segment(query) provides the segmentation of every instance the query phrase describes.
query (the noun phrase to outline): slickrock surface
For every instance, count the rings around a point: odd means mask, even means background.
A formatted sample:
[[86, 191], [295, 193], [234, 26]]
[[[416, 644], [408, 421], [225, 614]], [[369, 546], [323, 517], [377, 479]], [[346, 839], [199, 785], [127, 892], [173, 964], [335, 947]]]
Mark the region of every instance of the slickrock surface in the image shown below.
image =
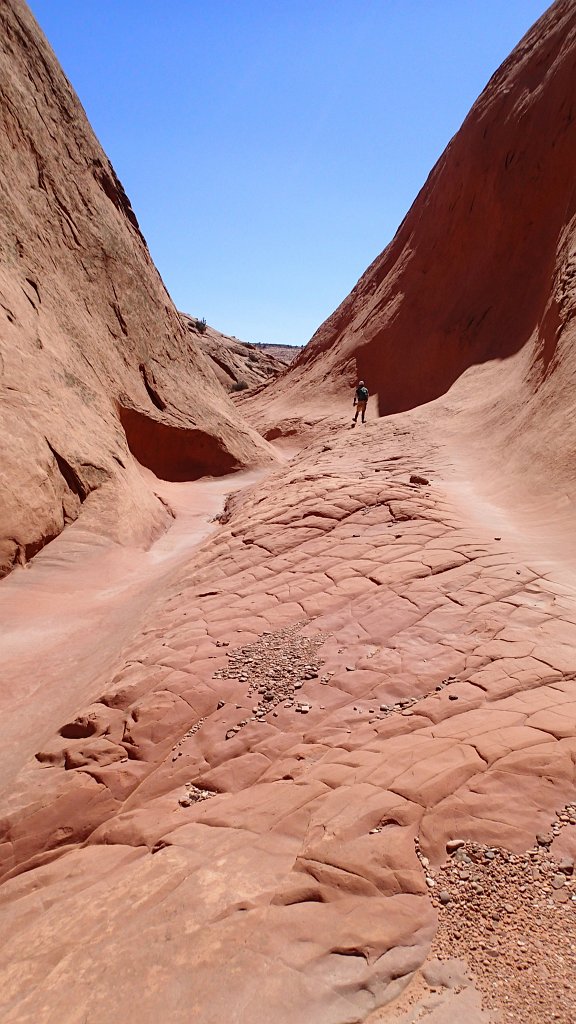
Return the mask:
[[[294, 434], [292, 450], [253, 477], [189, 481], [200, 472], [179, 463], [190, 395], [197, 404], [199, 382], [193, 372], [173, 403], [148, 415], [132, 378], [153, 403], [181, 372], [175, 341], [153, 377], [135, 368], [128, 334], [82, 422], [90, 436], [112, 437], [105, 395], [120, 405], [133, 454], [146, 466], [130, 461], [115, 411], [114, 438], [108, 449], [126, 461], [130, 499], [150, 513], [143, 496], [173, 510], [174, 521], [161, 538], [138, 552], [120, 543], [118, 501], [98, 487], [99, 504], [0, 585], [0, 613], [6, 618], [0, 693], [0, 1016], [6, 1024], [574, 1024], [576, 951], [576, 546], [574, 528], [573, 287], [575, 133], [572, 130], [576, 8], [559, 0], [502, 68], [445, 154], [389, 250], [374, 265], [308, 350], [281, 379], [238, 404], [272, 440]], [[0, 16], [10, 57], [25, 52], [31, 23], [20, 5], [4, 4]], [[372, 392], [366, 425], [351, 427], [348, 385], [359, 370]], [[130, 332], [146, 270], [125, 281], [120, 312]], [[129, 221], [122, 238], [147, 266], [136, 228], [119, 197], [109, 216]], [[36, 202], [60, 179], [33, 162]], [[212, 383], [216, 412], [207, 414], [233, 424], [237, 413]], [[104, 323], [98, 296], [110, 295], [117, 278], [94, 282], [93, 315]], [[246, 427], [240, 441], [258, 461], [270, 449]], [[206, 443], [206, 461], [217, 471], [244, 462], [237, 452], [229, 462]], [[50, 440], [63, 480], [71, 480], [72, 457]], [[138, 319], [158, 326], [157, 292]], [[69, 343], [62, 364], [77, 369], [80, 353]], [[27, 433], [20, 450], [45, 468]], [[71, 138], [86, 124], [70, 105]], [[49, 309], [67, 315], [55, 285]], [[105, 383], [118, 375], [126, 401]], [[41, 42], [39, 68], [52, 67]], [[89, 172], [78, 155], [77, 181]]]
[[0, 424], [0, 575], [29, 558], [83, 511], [85, 517], [124, 543], [148, 544], [170, 521], [166, 510], [143, 481], [131, 455], [166, 479], [184, 480], [272, 461], [268, 445], [239, 418], [203, 355], [183, 325], [150, 258], [135, 215], [113, 169], [94, 136], [79, 103], [24, 2], [6, 0], [0, 6], [0, 370], [2, 389]]
[[[441, 918], [435, 954], [465, 956], [478, 984], [450, 995], [488, 1013], [500, 990], [480, 1009], [479, 994], [491, 986], [485, 910], [513, 903], [517, 935], [529, 939], [533, 898], [567, 938], [559, 948], [568, 968], [553, 989], [544, 969], [531, 972], [527, 1019], [572, 1020], [576, 1011], [566, 942], [573, 933], [574, 901], [558, 902], [544, 890], [562, 867], [542, 869], [543, 886], [518, 901], [526, 857], [541, 832], [553, 839], [557, 812], [573, 801], [576, 748], [576, 657], [573, 570], [546, 554], [545, 532], [536, 550], [507, 510], [474, 521], [451, 447], [436, 442], [430, 425], [412, 415], [321, 438], [288, 466], [230, 499], [216, 530], [166, 583], [110, 672], [94, 681], [85, 707], [74, 702], [4, 793], [2, 914], [8, 938], [2, 952], [2, 1014], [5, 1021], [75, 1021], [92, 1006], [98, 1020], [199, 1020], [359, 1022], [395, 997], [425, 962]], [[463, 836], [469, 850], [495, 850], [494, 867], [479, 865], [489, 898], [463, 899], [446, 850], [448, 843]], [[459, 912], [446, 932], [438, 894], [446, 888]], [[509, 935], [499, 974], [515, 971]], [[515, 1002], [519, 989], [508, 981], [500, 991]], [[477, 880], [476, 865], [464, 890], [468, 896]], [[427, 478], [429, 485], [409, 483], [412, 474]], [[559, 1016], [538, 1017], [542, 1005]]]
[[[253, 388], [266, 383], [280, 374], [290, 360], [285, 354], [291, 350], [279, 348], [278, 357], [273, 350], [275, 346], [254, 345], [223, 334], [209, 325], [198, 326], [202, 321], [181, 312], [181, 318], [194, 343], [207, 357], [218, 380], [227, 391], [235, 393], [247, 388]], [[292, 353], [292, 359], [297, 354], [295, 349]]]

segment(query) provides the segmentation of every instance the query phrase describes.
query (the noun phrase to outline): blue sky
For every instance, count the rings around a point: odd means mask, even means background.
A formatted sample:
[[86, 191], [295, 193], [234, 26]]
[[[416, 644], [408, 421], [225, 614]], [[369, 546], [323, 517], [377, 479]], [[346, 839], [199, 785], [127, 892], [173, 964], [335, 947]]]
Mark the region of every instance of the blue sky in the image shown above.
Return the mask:
[[302, 344], [335, 308], [392, 236], [436, 161], [494, 71], [548, 4], [539, 0], [163, 0], [32, 0], [30, 5], [81, 100], [94, 129], [130, 197], [152, 255], [177, 306], [246, 341]]

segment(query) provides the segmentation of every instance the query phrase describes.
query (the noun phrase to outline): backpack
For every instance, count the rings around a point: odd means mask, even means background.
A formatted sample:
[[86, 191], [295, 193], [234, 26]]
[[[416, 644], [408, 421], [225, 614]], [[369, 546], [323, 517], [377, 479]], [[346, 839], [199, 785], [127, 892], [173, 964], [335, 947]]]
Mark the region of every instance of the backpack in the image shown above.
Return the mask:
[[365, 403], [368, 399], [369, 395], [368, 389], [364, 386], [357, 388], [357, 400]]

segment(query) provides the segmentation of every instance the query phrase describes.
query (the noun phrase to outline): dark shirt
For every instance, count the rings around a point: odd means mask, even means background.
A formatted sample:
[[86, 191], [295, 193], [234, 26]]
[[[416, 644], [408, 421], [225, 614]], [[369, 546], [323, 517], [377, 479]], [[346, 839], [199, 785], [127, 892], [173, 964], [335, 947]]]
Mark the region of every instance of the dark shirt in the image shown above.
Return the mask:
[[368, 389], [363, 386], [359, 386], [356, 390], [356, 399], [358, 402], [363, 401], [367, 401], [368, 395]]

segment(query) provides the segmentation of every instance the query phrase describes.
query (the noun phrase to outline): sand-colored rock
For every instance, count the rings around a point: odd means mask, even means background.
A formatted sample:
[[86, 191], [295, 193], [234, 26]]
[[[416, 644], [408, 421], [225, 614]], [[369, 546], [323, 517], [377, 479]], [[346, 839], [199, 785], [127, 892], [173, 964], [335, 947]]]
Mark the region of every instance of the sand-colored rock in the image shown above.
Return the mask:
[[0, 572], [30, 557], [83, 511], [122, 542], [148, 543], [168, 522], [166, 510], [143, 483], [130, 453], [168, 479], [192, 479], [270, 460], [272, 455], [258, 436], [240, 421], [198, 346], [184, 327], [151, 260], [129, 200], [89, 126], [81, 106], [24, 3], [10, 0], [0, 10], [1, 117], [0, 312], [0, 363], [3, 391], [1, 431]]
[[[261, 401], [253, 413], [265, 428], [293, 418], [296, 405], [329, 411], [335, 395], [342, 395], [363, 377], [373, 396], [368, 408], [386, 415], [419, 406], [444, 394], [469, 368], [497, 362], [496, 372], [474, 379], [458, 409], [473, 443], [480, 432], [490, 455], [493, 446], [506, 445], [516, 467], [534, 476], [553, 472], [559, 482], [574, 481], [573, 451], [576, 441], [572, 403], [574, 367], [573, 305], [576, 198], [574, 192], [576, 83], [573, 72], [576, 25], [574, 7], [570, 0], [556, 0], [491, 79], [460, 129], [439, 160], [391, 243], [366, 271], [347, 298], [319, 329], [280, 383], [267, 392], [268, 411]], [[508, 360], [507, 373], [500, 373], [502, 359]]]
[[[570, 407], [569, 279], [546, 377], [537, 377], [551, 334], [531, 331], [556, 289], [562, 246], [571, 240], [573, 144], [561, 127], [573, 86], [574, 6], [559, 0], [500, 70], [436, 170], [396, 240], [296, 365], [266, 389], [238, 403], [264, 431], [310, 433], [295, 456], [250, 476], [183, 482], [179, 436], [162, 447], [172, 481], [140, 476], [175, 512], [172, 527], [146, 551], [132, 551], [82, 528], [83, 518], [0, 585], [4, 651], [0, 709], [0, 813], [1, 1017], [9, 1024], [74, 1024], [81, 1019], [218, 1023], [413, 1024], [420, 1020], [573, 1024], [576, 785], [576, 557], [567, 458], [572, 428], [560, 419]], [[403, 412], [377, 420], [372, 398], [367, 425], [350, 429], [347, 385], [358, 369]], [[500, 329], [457, 318], [491, 292]], [[557, 440], [557, 457], [545, 478], [546, 423]], [[532, 420], [524, 435], [497, 446], [525, 416]], [[463, 270], [466, 238], [474, 243], [476, 267]], [[516, 150], [521, 115], [523, 135], [536, 164]], [[377, 304], [399, 294], [396, 320]], [[469, 210], [475, 175], [480, 215]], [[375, 279], [372, 299], [361, 289]]]
[[233, 394], [240, 394], [247, 389], [257, 388], [280, 375], [293, 360], [301, 349], [297, 347], [248, 343], [220, 332], [200, 318], [181, 313], [181, 319], [198, 348], [207, 356], [216, 376], [225, 390]]

